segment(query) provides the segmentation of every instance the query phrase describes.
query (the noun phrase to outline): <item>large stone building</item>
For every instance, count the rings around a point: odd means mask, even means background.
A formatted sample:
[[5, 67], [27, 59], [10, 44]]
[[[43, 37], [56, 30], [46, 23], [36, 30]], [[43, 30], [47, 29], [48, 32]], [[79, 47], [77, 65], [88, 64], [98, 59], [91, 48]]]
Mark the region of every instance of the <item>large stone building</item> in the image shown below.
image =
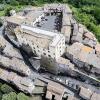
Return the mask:
[[[25, 10], [16, 14], [15, 13], [10, 17], [6, 18], [7, 24], [6, 30], [10, 33], [14, 33], [19, 43], [22, 45], [30, 46], [34, 54], [41, 56], [42, 55], [48, 57], [46, 58], [51, 58], [56, 60], [64, 53], [65, 49], [65, 41], [69, 43], [71, 31], [71, 27], [69, 30], [69, 28], [71, 25], [70, 20], [72, 13], [68, 6], [67, 6], [63, 4], [54, 4], [50, 5], [44, 5], [44, 7], [35, 8], [35, 7], [28, 9], [23, 9]], [[66, 19], [67, 16], [67, 21]]]
[[21, 27], [17, 28], [15, 32], [16, 36], [17, 36], [18, 40], [20, 43], [20, 44], [24, 44], [29, 45], [32, 49], [33, 52], [39, 56], [43, 55], [50, 58], [56, 59], [62, 55], [65, 49], [65, 37], [61, 34], [59, 34], [43, 30], [37, 28], [29, 27], [31, 26], [21, 25]]

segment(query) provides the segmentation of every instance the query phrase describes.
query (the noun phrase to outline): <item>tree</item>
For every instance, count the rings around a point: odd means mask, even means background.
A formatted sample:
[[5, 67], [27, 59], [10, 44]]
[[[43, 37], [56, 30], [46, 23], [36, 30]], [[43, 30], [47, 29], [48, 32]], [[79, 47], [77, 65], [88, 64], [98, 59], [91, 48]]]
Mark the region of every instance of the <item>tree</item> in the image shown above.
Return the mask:
[[0, 90], [0, 100], [2, 99], [2, 96], [3, 94]]
[[14, 92], [15, 90], [13, 88], [6, 84], [5, 84], [1, 86], [1, 92], [5, 94], [6, 93]]
[[5, 4], [0, 4], [0, 11], [3, 11], [5, 6], [3, 5]]
[[5, 12], [5, 16], [10, 16], [10, 10], [12, 10], [12, 7], [10, 7], [6, 9]]
[[17, 96], [17, 100], [30, 100], [30, 98], [23, 93], [19, 93]]
[[[15, 92], [10, 92], [9, 94], [5, 94], [2, 96], [2, 100], [16, 100], [17, 95], [16, 94]], [[20, 98], [20, 100], [21, 100], [21, 99]]]
[[96, 7], [94, 10], [93, 15], [94, 13], [94, 16], [96, 19], [99, 25], [100, 23], [100, 8]]
[[10, 4], [14, 6], [18, 6], [19, 4], [19, 2], [15, 0], [10, 0]]

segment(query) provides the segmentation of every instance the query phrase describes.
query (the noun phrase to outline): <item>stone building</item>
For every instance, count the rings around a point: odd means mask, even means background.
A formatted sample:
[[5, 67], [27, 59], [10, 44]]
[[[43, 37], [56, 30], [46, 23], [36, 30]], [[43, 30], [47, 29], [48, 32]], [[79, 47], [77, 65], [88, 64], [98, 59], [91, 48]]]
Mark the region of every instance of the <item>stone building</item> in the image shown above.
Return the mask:
[[27, 9], [10, 17], [7, 17], [6, 20], [7, 23], [6, 30], [11, 33], [14, 33], [18, 40], [21, 45], [25, 44], [31, 47], [33, 52], [34, 53], [35, 53], [39, 56], [43, 55], [47, 57], [52, 57], [50, 58], [56, 59], [60, 57], [64, 52], [65, 48], [65, 42], [68, 43], [70, 42], [71, 28], [71, 23], [70, 21], [72, 16], [72, 12], [68, 6], [69, 5], [61, 4], [50, 4], [52, 5], [45, 4], [44, 7], [40, 7], [34, 8], [34, 7], [27, 10]]
[[[37, 7], [37, 8], [25, 10], [19, 13], [17, 13], [10, 17], [7, 17], [6, 20], [7, 24], [6, 29], [7, 32], [14, 35], [16, 38], [16, 39], [22, 47], [24, 46], [29, 47], [32, 52], [36, 55], [40, 57], [43, 57], [48, 59], [47, 61], [46, 59], [47, 64], [45, 65], [51, 65], [53, 62], [53, 60], [55, 61], [54, 63], [56, 63], [58, 59], [62, 56], [65, 50], [65, 42], [69, 43], [70, 41], [71, 29], [71, 25], [70, 21], [72, 12], [71, 11], [67, 5], [61, 4], [52, 4], [49, 8], [48, 5], [44, 5], [43, 9], [41, 6], [41, 9]], [[53, 68], [55, 65], [56, 64], [53, 64]], [[45, 61], [45, 59], [43, 60]]]
[[87, 100], [90, 100], [91, 97], [93, 92], [90, 90], [84, 87], [80, 87], [80, 90], [79, 95], [83, 98]]
[[51, 83], [48, 83], [46, 95], [46, 99], [53, 100], [62, 100], [63, 95], [65, 91], [65, 88], [61, 85], [53, 82], [49, 82]]
[[18, 39], [18, 40], [22, 46], [22, 44], [24, 44], [28, 45], [27, 44], [32, 48], [33, 53], [35, 53], [39, 56], [43, 55], [49, 58], [57, 59], [59, 57], [64, 53], [65, 47], [65, 37], [61, 34], [59, 34], [43, 30], [36, 28], [31, 27], [29, 26], [21, 25], [21, 27], [20, 28], [16, 28], [15, 33]]

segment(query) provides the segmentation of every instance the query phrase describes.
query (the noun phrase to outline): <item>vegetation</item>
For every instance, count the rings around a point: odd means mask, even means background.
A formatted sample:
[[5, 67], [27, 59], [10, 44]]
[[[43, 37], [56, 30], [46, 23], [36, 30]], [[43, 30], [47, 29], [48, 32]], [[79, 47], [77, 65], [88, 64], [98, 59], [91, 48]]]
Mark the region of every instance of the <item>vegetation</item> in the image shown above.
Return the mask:
[[7, 94], [11, 92], [15, 92], [15, 90], [11, 87], [6, 84], [3, 84], [0, 89], [2, 90], [0, 91], [4, 94]]
[[[7, 4], [0, 4], [0, 16], [9, 16], [9, 12], [11, 9], [15, 9], [17, 12], [24, 8], [26, 5], [15, 5], [14, 3], [12, 4], [13, 3], [9, 4], [5, 3]], [[2, 6], [1, 7], [1, 5], [2, 5]]]
[[67, 0], [67, 1], [70, 5], [71, 9], [72, 8], [74, 15], [75, 19], [86, 26], [88, 29], [94, 33], [100, 43], [100, 0]]
[[15, 92], [11, 92], [7, 94], [5, 94], [2, 96], [2, 100], [16, 100], [17, 94]]
[[19, 93], [14, 89], [10, 86], [6, 84], [2, 83], [0, 83], [0, 100], [30, 100], [30, 97], [21, 92]]
[[29, 97], [22, 93], [19, 93], [17, 96], [17, 100], [29, 100]]
[[15, 92], [11, 92], [7, 94], [5, 94], [2, 96], [2, 100], [30, 100], [29, 97], [22, 93], [18, 93], [18, 96]]

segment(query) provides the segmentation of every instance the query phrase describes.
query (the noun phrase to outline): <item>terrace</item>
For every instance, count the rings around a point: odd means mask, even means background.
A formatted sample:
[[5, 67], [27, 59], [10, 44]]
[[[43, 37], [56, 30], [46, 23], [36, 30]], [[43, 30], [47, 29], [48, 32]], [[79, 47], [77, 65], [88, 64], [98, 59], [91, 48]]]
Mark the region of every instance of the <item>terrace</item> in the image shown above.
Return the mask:
[[62, 12], [54, 12], [48, 13], [50, 12], [46, 13], [45, 12], [45, 16], [41, 18], [41, 21], [36, 23], [34, 27], [39, 27], [37, 28], [45, 30], [50, 31], [57, 32], [61, 32], [62, 24]]

